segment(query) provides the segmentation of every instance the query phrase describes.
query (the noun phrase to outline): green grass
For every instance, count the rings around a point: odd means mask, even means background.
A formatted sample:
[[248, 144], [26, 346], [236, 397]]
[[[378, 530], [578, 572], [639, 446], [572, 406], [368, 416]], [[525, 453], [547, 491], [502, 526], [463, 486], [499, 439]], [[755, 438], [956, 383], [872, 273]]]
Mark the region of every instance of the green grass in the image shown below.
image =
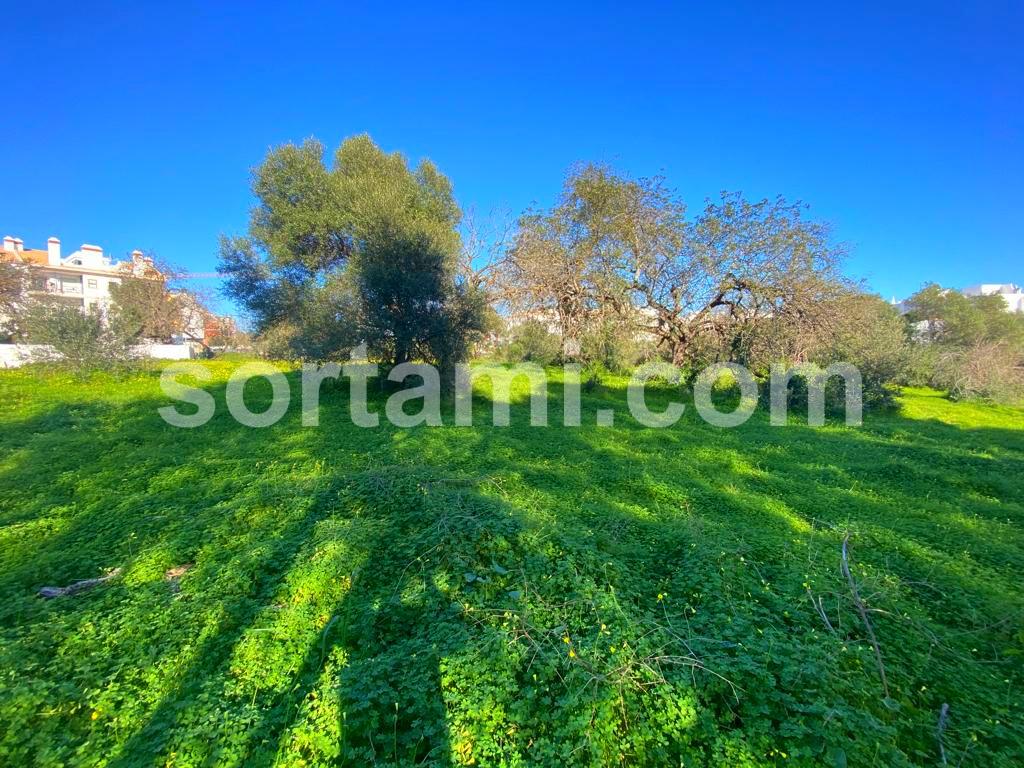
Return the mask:
[[[864, 427], [771, 428], [761, 412], [741, 429], [717, 430], [688, 414], [672, 430], [649, 430], [629, 420], [622, 391], [610, 387], [585, 398], [583, 428], [531, 428], [518, 394], [509, 428], [356, 429], [347, 418], [344, 389], [325, 391], [320, 429], [301, 429], [297, 401], [281, 424], [260, 431], [237, 426], [224, 409], [223, 383], [236, 363], [209, 363], [219, 413], [205, 429], [179, 430], [165, 425], [155, 410], [166, 403], [153, 373], [119, 381], [97, 378], [85, 383], [26, 370], [0, 375], [0, 765], [612, 765], [941, 765], [937, 725], [942, 704], [950, 705], [942, 741], [949, 765], [1014, 766], [1024, 761], [1024, 411], [950, 402], [931, 391], [907, 391], [898, 414], [868, 415]], [[840, 545], [848, 533], [853, 572], [879, 644], [890, 693], [884, 699], [878, 664], [840, 568]], [[44, 602], [35, 591], [99, 575], [117, 566], [122, 577], [85, 594]], [[594, 410], [613, 407], [618, 415], [615, 428], [594, 427]], [[176, 591], [164, 573], [191, 564]], [[249, 391], [254, 401], [270, 392], [254, 382]]]

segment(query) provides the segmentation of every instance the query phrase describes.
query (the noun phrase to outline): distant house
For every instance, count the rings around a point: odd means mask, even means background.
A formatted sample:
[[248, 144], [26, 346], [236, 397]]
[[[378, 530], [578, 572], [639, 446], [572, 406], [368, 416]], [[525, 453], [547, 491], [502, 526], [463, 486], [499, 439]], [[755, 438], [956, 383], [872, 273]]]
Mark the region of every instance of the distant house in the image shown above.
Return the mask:
[[94, 307], [106, 310], [111, 300], [110, 286], [119, 283], [126, 276], [158, 278], [162, 275], [154, 266], [152, 260], [137, 250], [132, 253], [130, 261], [115, 262], [105, 255], [99, 246], [84, 244], [66, 257], [62, 257], [60, 240], [55, 237], [49, 238], [46, 250], [25, 248], [20, 238], [5, 236], [0, 260], [24, 266], [28, 272], [30, 296], [47, 297], [85, 310]]
[[[1003, 298], [1009, 312], [1024, 313], [1024, 288], [1012, 283], [1004, 284], [979, 284], [970, 286], [962, 290], [962, 294], [969, 297], [997, 295]], [[894, 296], [891, 303], [902, 315], [910, 311], [909, 300], [897, 301]]]
[[[48, 238], [46, 250], [25, 248], [21, 238], [6, 236], [3, 240], [3, 249], [0, 253], [0, 261], [22, 266], [27, 273], [29, 298], [54, 300], [86, 311], [95, 307], [105, 313], [112, 301], [111, 286], [121, 283], [126, 278], [160, 279], [166, 277], [154, 264], [152, 259], [138, 250], [133, 251], [128, 260], [115, 261], [105, 254], [99, 246], [87, 244], [66, 256], [61, 255], [61, 241], [55, 237]], [[171, 291], [171, 295], [179, 296], [181, 310], [180, 329], [173, 339], [175, 343], [196, 343], [209, 345], [208, 325], [213, 318], [192, 294]]]
[[1012, 283], [1004, 284], [980, 284], [967, 287], [962, 291], [965, 296], [984, 296], [997, 295], [1003, 298], [1007, 305], [1008, 311], [1016, 313], [1024, 313], [1024, 289]]

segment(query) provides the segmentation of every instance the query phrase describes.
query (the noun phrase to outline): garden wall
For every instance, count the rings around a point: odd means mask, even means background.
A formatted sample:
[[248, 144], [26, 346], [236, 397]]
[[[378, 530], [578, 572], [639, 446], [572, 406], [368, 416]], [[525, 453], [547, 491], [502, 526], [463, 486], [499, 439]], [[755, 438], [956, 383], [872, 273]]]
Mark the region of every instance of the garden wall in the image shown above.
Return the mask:
[[[15, 368], [31, 361], [32, 357], [45, 349], [45, 345], [11, 344], [0, 344], [0, 368]], [[135, 347], [135, 351], [139, 356], [157, 359], [169, 359], [174, 360], [191, 359], [193, 356], [191, 344], [148, 344]]]

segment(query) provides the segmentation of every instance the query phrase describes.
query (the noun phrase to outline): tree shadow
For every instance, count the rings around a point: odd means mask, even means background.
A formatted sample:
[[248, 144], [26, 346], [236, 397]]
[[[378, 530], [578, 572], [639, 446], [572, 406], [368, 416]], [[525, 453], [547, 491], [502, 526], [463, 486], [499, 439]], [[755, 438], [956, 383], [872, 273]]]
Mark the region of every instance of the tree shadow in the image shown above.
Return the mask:
[[[164, 426], [155, 412], [162, 398], [141, 396], [128, 407], [62, 406], [6, 426], [0, 462], [0, 521], [13, 546], [3, 553], [3, 622], [19, 628], [2, 638], [16, 652], [31, 651], [24, 699], [35, 707], [62, 676], [78, 689], [62, 695], [67, 702], [88, 701], [87, 686], [102, 686], [99, 724], [89, 721], [89, 706], [58, 718], [75, 735], [66, 751], [90, 739], [109, 748], [115, 765], [149, 764], [170, 754], [186, 762], [269, 765], [287, 756], [356, 764], [444, 765], [514, 756], [525, 761], [664, 763], [690, 753], [712, 763], [735, 749], [762, 756], [771, 747], [816, 749], [815, 734], [783, 732], [792, 711], [826, 722], [824, 738], [849, 746], [849, 728], [875, 728], [906, 753], [926, 746], [933, 711], [945, 700], [968, 712], [987, 681], [978, 673], [959, 688], [927, 668], [929, 662], [1008, 642], [1019, 625], [1022, 493], [1009, 476], [1024, 465], [1020, 431], [907, 421], [891, 414], [858, 430], [768, 427], [761, 413], [743, 430], [718, 430], [690, 420], [670, 430], [649, 430], [627, 420], [618, 391], [584, 397], [584, 428], [535, 430], [517, 399], [511, 426], [360, 430], [346, 422], [344, 392], [327, 391], [319, 430], [300, 430], [296, 408], [275, 428], [248, 431], [219, 414], [207, 428], [186, 432]], [[871, 685], [849, 690], [843, 678], [871, 679], [872, 668], [846, 660], [841, 647], [862, 641], [855, 615], [839, 602], [838, 544], [849, 530], [866, 580], [943, 640], [937, 650], [926, 635], [902, 648], [887, 643], [904, 619], [877, 617], [895, 688], [920, 714], [894, 731]], [[44, 605], [30, 595], [40, 584], [69, 582], [115, 564], [127, 565], [124, 582], [71, 603]], [[70, 755], [43, 743], [56, 733], [47, 725], [24, 739], [37, 763]], [[815, 593], [836, 597], [830, 634], [802, 587], [808, 577]], [[164, 568], [194, 561], [175, 600], [162, 578]], [[108, 692], [117, 686], [160, 692], [135, 707]], [[116, 649], [156, 671], [148, 682], [110, 655]], [[599, 407], [618, 411], [615, 430], [592, 427]], [[644, 722], [660, 729], [656, 745], [634, 736]], [[150, 652], [139, 656], [139, 634], [152, 631]], [[608, 734], [593, 729], [595, 717], [618, 723]], [[103, 708], [110, 703], [131, 716], [110, 719]], [[556, 386], [549, 407], [554, 416], [563, 404]], [[657, 718], [686, 707], [670, 727]], [[816, 710], [827, 697], [841, 715]], [[934, 587], [947, 593], [945, 604], [928, 598]], [[491, 402], [479, 397], [474, 406], [483, 417]], [[223, 409], [223, 387], [208, 387]], [[35, 716], [10, 727], [44, 724]], [[994, 753], [1011, 742], [992, 739]]]

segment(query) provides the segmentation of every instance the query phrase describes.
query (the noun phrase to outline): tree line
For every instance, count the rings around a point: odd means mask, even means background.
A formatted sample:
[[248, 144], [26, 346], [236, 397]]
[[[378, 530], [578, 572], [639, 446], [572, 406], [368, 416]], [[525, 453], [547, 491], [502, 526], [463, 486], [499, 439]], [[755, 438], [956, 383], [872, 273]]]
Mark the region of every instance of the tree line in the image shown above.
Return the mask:
[[[274, 352], [323, 360], [364, 341], [381, 360], [397, 364], [415, 357], [438, 363], [463, 359], [498, 320], [489, 310], [504, 306], [507, 316], [549, 313], [560, 331], [562, 358], [580, 358], [582, 338], [596, 320], [631, 326], [654, 339], [659, 353], [679, 366], [706, 357], [708, 345], [753, 348], [770, 338], [787, 347], [778, 351], [800, 360], [835, 327], [831, 304], [857, 292], [839, 270], [843, 250], [832, 243], [825, 225], [805, 219], [803, 207], [781, 199], [751, 202], [736, 194], [725, 195], [689, 220], [685, 205], [661, 178], [631, 179], [599, 165], [582, 166], [569, 174], [560, 200], [549, 210], [529, 210], [516, 222], [506, 247], [483, 254], [480, 242], [468, 243], [459, 226], [464, 223], [449, 180], [428, 160], [412, 169], [400, 154], [384, 152], [366, 135], [345, 140], [327, 165], [322, 144], [314, 140], [273, 149], [253, 173], [255, 199], [247, 235], [222, 239], [220, 268], [229, 275], [226, 292], [247, 310], [259, 336], [273, 342]], [[789, 335], [762, 333], [768, 325]], [[750, 337], [756, 327], [765, 338]]]
[[[477, 219], [463, 216], [449, 180], [429, 160], [412, 167], [401, 154], [385, 152], [366, 135], [345, 139], [328, 163], [323, 145], [313, 139], [272, 149], [253, 172], [254, 205], [246, 235], [221, 239], [220, 267], [228, 276], [225, 292], [246, 310], [268, 356], [318, 360], [337, 358], [362, 343], [374, 359], [394, 365], [417, 358], [447, 369], [481, 350], [513, 360], [566, 361], [619, 370], [645, 360], [663, 359], [691, 372], [712, 362], [738, 362], [765, 376], [772, 363], [851, 362], [861, 368], [869, 400], [887, 401], [898, 383], [942, 383], [953, 358], [921, 349], [933, 339], [917, 334], [916, 308], [907, 319], [842, 272], [846, 252], [826, 224], [809, 217], [807, 206], [780, 198], [752, 201], [737, 193], [725, 193], [692, 212], [663, 177], [635, 178], [604, 165], [584, 163], [569, 170], [559, 197], [550, 207], [534, 207], [482, 234]], [[1000, 341], [1011, 353], [1010, 380], [1019, 375], [1021, 346], [1009, 329]], [[957, 342], [961, 362], [978, 339], [960, 336]], [[937, 288], [926, 288], [910, 304], [923, 307]], [[1003, 310], [1000, 321], [1011, 330], [1021, 321]], [[991, 387], [973, 388], [971, 394], [995, 394]], [[967, 304], [995, 305], [961, 297]]]
[[[948, 390], [954, 397], [986, 397], [1010, 402], [1024, 396], [1024, 316], [1009, 313], [999, 297], [970, 297], [930, 284], [912, 297], [905, 316], [843, 272], [846, 250], [825, 223], [811, 218], [806, 205], [781, 198], [753, 200], [729, 191], [693, 210], [663, 177], [636, 178], [601, 163], [571, 167], [553, 204], [487, 223], [461, 211], [450, 180], [428, 159], [412, 166], [401, 153], [384, 151], [366, 134], [344, 140], [330, 158], [316, 139], [272, 148], [252, 174], [253, 205], [245, 235], [221, 237], [219, 260], [226, 294], [245, 311], [262, 354], [278, 359], [338, 360], [358, 346], [377, 361], [392, 365], [422, 359], [450, 375], [457, 363], [479, 354], [546, 363], [571, 360], [597, 370], [625, 371], [642, 362], [664, 359], [691, 375], [712, 362], [737, 362], [766, 379], [773, 364], [850, 362], [862, 371], [866, 403], [887, 403], [901, 384], [927, 384]], [[7, 335], [63, 345], [70, 336], [97, 358], [144, 338], [163, 338], [179, 327], [184, 304], [199, 302], [187, 292], [170, 289], [170, 280], [125, 279], [114, 291], [111, 316], [71, 314], [57, 304], [24, 304], [23, 272], [0, 263], [0, 318], [8, 318]]]

